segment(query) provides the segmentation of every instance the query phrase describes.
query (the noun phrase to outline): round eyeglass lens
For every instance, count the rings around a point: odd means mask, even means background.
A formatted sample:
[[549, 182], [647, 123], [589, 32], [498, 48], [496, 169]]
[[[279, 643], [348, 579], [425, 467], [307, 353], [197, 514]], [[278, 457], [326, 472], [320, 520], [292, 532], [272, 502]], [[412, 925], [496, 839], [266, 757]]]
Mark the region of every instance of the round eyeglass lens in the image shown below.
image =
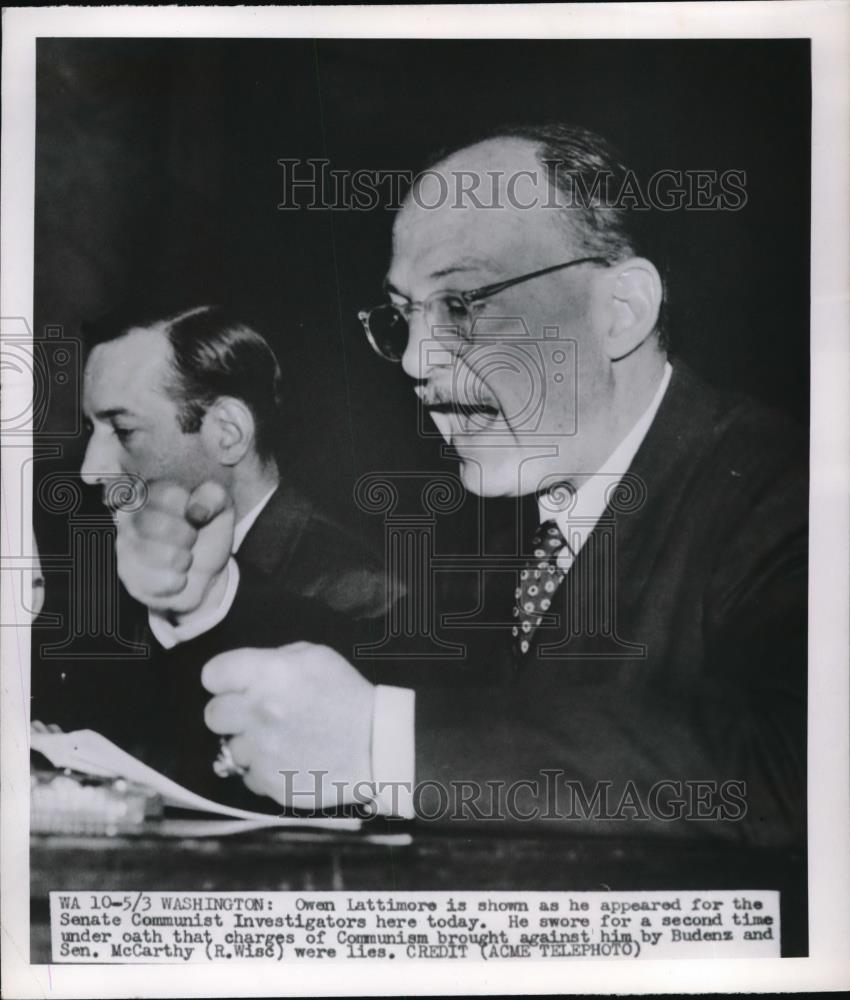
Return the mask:
[[399, 361], [403, 355], [407, 344], [409, 329], [408, 322], [402, 313], [394, 306], [388, 304], [379, 306], [370, 311], [368, 320], [370, 333], [379, 352], [388, 359], [394, 361]]

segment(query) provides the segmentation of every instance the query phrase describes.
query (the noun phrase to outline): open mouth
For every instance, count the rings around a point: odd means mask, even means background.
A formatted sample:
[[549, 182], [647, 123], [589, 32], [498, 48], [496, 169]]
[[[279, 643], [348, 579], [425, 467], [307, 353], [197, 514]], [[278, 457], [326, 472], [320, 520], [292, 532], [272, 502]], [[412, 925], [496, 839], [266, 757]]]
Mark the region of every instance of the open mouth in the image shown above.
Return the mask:
[[486, 430], [492, 426], [500, 416], [500, 410], [490, 403], [480, 403], [472, 404], [450, 401], [425, 405], [426, 409], [447, 441], [451, 444], [458, 435], [467, 435]]
[[429, 405], [426, 408], [432, 413], [448, 413], [455, 414], [465, 419], [471, 419], [478, 415], [483, 415], [484, 417], [491, 418], [498, 416], [498, 410], [495, 406], [488, 404], [465, 404], [457, 402], [448, 402]]

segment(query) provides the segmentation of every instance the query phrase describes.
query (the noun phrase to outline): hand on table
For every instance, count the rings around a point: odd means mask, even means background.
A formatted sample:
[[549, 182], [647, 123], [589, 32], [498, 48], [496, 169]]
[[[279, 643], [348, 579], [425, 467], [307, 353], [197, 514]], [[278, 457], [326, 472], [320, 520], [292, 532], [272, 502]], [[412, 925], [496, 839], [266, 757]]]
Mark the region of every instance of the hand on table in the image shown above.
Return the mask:
[[214, 696], [205, 709], [205, 723], [215, 733], [232, 737], [228, 745], [235, 764], [247, 769], [243, 779], [250, 791], [271, 797], [283, 805], [312, 809], [370, 800], [366, 784], [372, 781], [370, 748], [375, 689], [349, 662], [331, 648], [302, 641], [275, 649], [241, 649], [220, 654], [206, 664], [200, 677], [205, 688]]

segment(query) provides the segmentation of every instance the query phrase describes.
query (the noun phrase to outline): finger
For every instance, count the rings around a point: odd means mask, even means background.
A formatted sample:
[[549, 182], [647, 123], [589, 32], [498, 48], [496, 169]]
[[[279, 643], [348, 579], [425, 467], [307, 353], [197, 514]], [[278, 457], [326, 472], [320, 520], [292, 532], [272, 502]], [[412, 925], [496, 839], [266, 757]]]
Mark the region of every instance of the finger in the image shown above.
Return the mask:
[[174, 545], [170, 542], [153, 539], [137, 540], [137, 553], [135, 557], [137, 562], [143, 561], [144, 565], [152, 571], [172, 571], [182, 574], [187, 574], [193, 563], [193, 550]]
[[220, 513], [231, 505], [230, 496], [221, 484], [211, 481], [207, 481], [192, 492], [186, 507], [186, 516], [190, 523], [196, 527], [202, 527], [211, 521]]
[[266, 795], [265, 784], [260, 776], [250, 769], [243, 777], [243, 782], [248, 789], [258, 795]]
[[112, 510], [112, 516], [116, 529], [116, 534], [119, 539], [124, 538], [128, 539], [135, 538], [135, 520], [136, 512], [125, 511], [117, 508]]
[[[119, 563], [119, 576], [128, 592], [138, 600], [150, 607], [151, 600], [175, 597], [183, 592], [187, 586], [188, 578], [186, 573], [171, 569], [145, 567], [137, 565], [132, 569], [132, 575], [122, 569]], [[126, 561], [123, 556], [121, 561]]]
[[278, 647], [281, 651], [285, 650], [292, 654], [300, 654], [318, 645], [314, 643], [306, 640], [300, 640]]
[[234, 508], [229, 507], [217, 515], [206, 525], [198, 529], [198, 537], [193, 547], [194, 567], [203, 574], [214, 575], [221, 571], [232, 553], [234, 545]]
[[212, 732], [222, 735], [230, 735], [242, 733], [248, 728], [250, 713], [248, 701], [245, 695], [241, 693], [226, 693], [214, 697], [206, 706], [204, 712], [205, 723]]
[[47, 729], [49, 733], [54, 734], [61, 734], [63, 731], [61, 727], [57, 724], [53, 723], [54, 724], [48, 724]]
[[206, 663], [201, 672], [201, 682], [204, 688], [214, 696], [231, 692], [246, 692], [256, 672], [257, 656], [259, 650], [246, 648], [219, 654]]
[[243, 768], [250, 768], [254, 757], [254, 747], [249, 737], [241, 735], [234, 735], [228, 742], [228, 746], [234, 763]]
[[167, 542], [177, 547], [191, 549], [197, 539], [197, 532], [183, 515], [151, 506], [143, 509], [134, 515], [132, 525], [137, 537], [143, 542], [151, 540]]
[[190, 492], [183, 486], [168, 480], [160, 480], [148, 483], [148, 494], [145, 508], [166, 512], [177, 518], [184, 519]]
[[48, 727], [44, 723], [39, 720], [31, 720], [31, 731], [36, 733], [43, 734], [48, 733]]

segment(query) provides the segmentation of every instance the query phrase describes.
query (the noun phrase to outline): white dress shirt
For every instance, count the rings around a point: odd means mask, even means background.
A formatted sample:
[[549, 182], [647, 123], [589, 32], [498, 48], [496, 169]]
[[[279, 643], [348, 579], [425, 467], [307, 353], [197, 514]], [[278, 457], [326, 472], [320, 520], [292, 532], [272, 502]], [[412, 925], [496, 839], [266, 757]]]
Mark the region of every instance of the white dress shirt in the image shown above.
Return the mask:
[[607, 499], [628, 470], [652, 423], [668, 387], [672, 372], [671, 364], [667, 362], [657, 390], [649, 405], [626, 436], [597, 471], [583, 482], [574, 494], [559, 490], [538, 497], [540, 523], [553, 518], [570, 546], [561, 549], [558, 555], [559, 568], [567, 572], [606, 508]]

